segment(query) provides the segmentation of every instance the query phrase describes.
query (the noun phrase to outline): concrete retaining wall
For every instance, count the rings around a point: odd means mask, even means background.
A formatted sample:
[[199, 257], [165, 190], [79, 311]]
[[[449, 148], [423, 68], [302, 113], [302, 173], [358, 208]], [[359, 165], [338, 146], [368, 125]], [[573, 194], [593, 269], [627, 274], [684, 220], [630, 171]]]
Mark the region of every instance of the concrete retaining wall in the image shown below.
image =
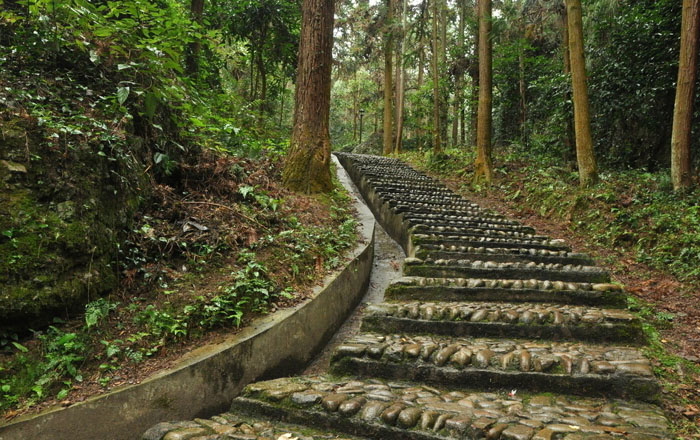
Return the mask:
[[[203, 347], [191, 353], [174, 368], [160, 373], [139, 384], [125, 387], [66, 408], [51, 409], [40, 414], [20, 419], [0, 427], [0, 440], [106, 440], [137, 439], [147, 429], [158, 422], [206, 417], [228, 410], [232, 399], [249, 383], [258, 379], [290, 375], [301, 370], [326, 343], [361, 299], [367, 287], [373, 259], [374, 231], [374, 218], [365, 205], [356, 199], [355, 204], [361, 223], [359, 234], [362, 241], [351, 253], [352, 259], [343, 270], [327, 278], [321, 288], [316, 289], [313, 298], [292, 309], [283, 310], [254, 322], [250, 327], [220, 344]], [[338, 177], [347, 189], [351, 188], [350, 180], [342, 168], [338, 166]]]

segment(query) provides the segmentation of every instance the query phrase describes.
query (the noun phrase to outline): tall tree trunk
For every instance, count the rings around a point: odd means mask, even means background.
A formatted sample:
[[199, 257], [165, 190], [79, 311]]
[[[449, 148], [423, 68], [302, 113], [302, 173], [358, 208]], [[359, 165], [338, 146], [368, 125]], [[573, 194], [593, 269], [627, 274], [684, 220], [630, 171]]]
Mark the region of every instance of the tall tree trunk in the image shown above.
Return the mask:
[[492, 17], [492, 5], [491, 0], [479, 0], [479, 94], [477, 140], [477, 157], [475, 163], [475, 173], [474, 178], [475, 182], [483, 182], [490, 185], [493, 178], [493, 168], [491, 154], [492, 103], [492, 43], [491, 39]]
[[691, 160], [690, 151], [693, 109], [693, 102], [697, 73], [698, 39], [700, 24], [700, 0], [683, 0], [680, 55], [677, 86], [675, 102], [671, 146], [671, 172], [674, 190], [678, 190], [689, 187], [691, 183]]
[[580, 182], [581, 186], [590, 186], [598, 180], [596, 162], [593, 149], [590, 127], [589, 102], [588, 98], [584, 55], [581, 0], [566, 0], [569, 30], [569, 46], [572, 75], [572, 82], [574, 109], [576, 148]]
[[[418, 21], [419, 43], [418, 53], [419, 55], [419, 59], [417, 83], [417, 87], [419, 94], [423, 86], [424, 80], [425, 50], [425, 30], [424, 26], [426, 14], [427, 0], [423, 0], [421, 4], [421, 11], [420, 20]], [[425, 121], [421, 111], [421, 115], [418, 119], [418, 127], [416, 130], [417, 143], [419, 150], [422, 150], [425, 133], [423, 129]]]
[[[189, 44], [189, 52], [186, 58], [186, 63], [187, 73], [192, 76], [197, 75], [199, 68], [199, 53], [201, 49], [201, 42], [198, 38]], [[204, 0], [191, 0], [190, 7], [191, 19], [201, 26], [203, 14]]]
[[465, 141], [465, 122], [464, 99], [464, 80], [466, 64], [466, 58], [464, 41], [465, 37], [465, 16], [466, 0], [458, 0], [458, 42], [457, 44], [459, 48], [459, 65], [457, 73], [457, 90], [456, 94], [457, 106], [457, 111], [455, 117], [458, 117], [458, 128], [459, 134], [458, 138], [459, 142], [454, 142], [464, 145]]
[[393, 32], [392, 32], [394, 5], [392, 0], [387, 0], [387, 12], [384, 36], [384, 102], [383, 125], [383, 154], [388, 156], [392, 151], [393, 132], [392, 121], [393, 114], [392, 107], [392, 94], [393, 90], [392, 81]]
[[396, 136], [394, 148], [394, 152], [398, 154], [402, 149], [404, 115], [405, 93], [405, 76], [404, 57], [406, 42], [406, 20], [407, 0], [403, 0], [401, 18], [401, 40], [397, 63], [397, 95], [396, 99], [397, 103], [396, 107], [397, 111]]
[[438, 0], [432, 0], [432, 8], [433, 12], [432, 23], [432, 69], [433, 91], [433, 149], [436, 154], [442, 151], [440, 121], [440, 93], [438, 72], [439, 62], [438, 27], [439, 15]]
[[358, 99], [357, 70], [357, 66], [354, 67], [353, 78], [354, 81], [352, 91], [353, 97], [353, 141], [357, 141], [357, 133], [358, 111]]
[[[576, 155], [575, 152], [575, 146], [573, 118], [569, 111], [569, 105], [567, 104], [566, 124], [566, 129], [564, 141], [565, 149], [565, 155], [564, 159], [568, 162], [573, 163]], [[562, 12], [563, 29], [562, 42], [563, 46], [564, 74], [568, 77], [571, 72], [571, 65], [569, 51], [569, 41], [568, 16], [565, 5]], [[567, 103], [570, 103], [572, 99], [570, 90], [567, 90], [565, 96]]]
[[[479, 62], [478, 58], [479, 38], [479, 31], [478, 28], [474, 36], [475, 44], [475, 62], [471, 63], [469, 70], [469, 74], [471, 78], [470, 120], [470, 145], [476, 146], [477, 142], [478, 122], [478, 113], [479, 81]], [[475, 0], [474, 5], [474, 13], [475, 17], [479, 17], [479, 0]]]
[[[447, 0], [440, 0], [440, 57], [439, 72], [444, 75], [447, 75]], [[448, 141], [448, 125], [449, 99], [448, 92], [446, 88], [444, 82], [440, 88], [440, 116], [441, 140], [444, 146], [446, 146]]]
[[303, 0], [295, 99], [294, 125], [288, 154], [282, 176], [284, 185], [291, 190], [307, 193], [324, 192], [332, 189], [330, 169], [330, 157], [331, 151], [329, 125], [334, 9], [334, 0]]
[[525, 48], [521, 47], [519, 54], [519, 79], [520, 111], [520, 122], [519, 120], [521, 142], [525, 145], [527, 141], [526, 134], [527, 109], [526, 104], [526, 95], [525, 72]]

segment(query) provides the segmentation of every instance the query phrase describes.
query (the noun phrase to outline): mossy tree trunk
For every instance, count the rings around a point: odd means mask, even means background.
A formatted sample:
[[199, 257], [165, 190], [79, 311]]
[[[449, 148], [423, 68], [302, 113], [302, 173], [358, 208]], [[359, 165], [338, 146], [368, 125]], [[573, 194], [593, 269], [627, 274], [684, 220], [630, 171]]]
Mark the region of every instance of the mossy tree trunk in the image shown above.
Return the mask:
[[331, 150], [329, 124], [333, 34], [334, 0], [303, 0], [302, 17], [295, 98], [294, 124], [290, 146], [283, 171], [283, 182], [286, 187], [294, 191], [306, 193], [324, 192], [331, 190], [330, 158]]
[[477, 155], [475, 163], [475, 169], [474, 182], [491, 184], [493, 179], [493, 167], [491, 155], [492, 105], [492, 43], [491, 39], [492, 19], [492, 0], [479, 0], [479, 92], [477, 134]]
[[693, 109], [693, 100], [697, 75], [698, 40], [700, 24], [700, 0], [683, 0], [681, 41], [678, 76], [674, 112], [671, 147], [671, 172], [674, 191], [689, 187], [691, 183], [691, 160], [690, 151]]
[[566, 0], [569, 36], [569, 52], [571, 68], [576, 146], [576, 151], [579, 173], [580, 184], [585, 187], [596, 183], [598, 179], [596, 162], [593, 149], [590, 127], [589, 101], [587, 91], [583, 41], [582, 15], [581, 0]]
[[433, 91], [433, 152], [438, 153], [442, 151], [441, 138], [440, 115], [440, 94], [438, 70], [439, 66], [439, 60], [438, 29], [440, 13], [438, 5], [438, 0], [432, 0], [432, 69]]
[[393, 149], [392, 141], [393, 139], [393, 129], [392, 125], [393, 113], [392, 109], [393, 93], [393, 87], [392, 74], [393, 64], [392, 60], [393, 54], [393, 30], [392, 32], [394, 4], [392, 0], [387, 0], [387, 6], [386, 20], [384, 34], [384, 101], [383, 124], [383, 154], [387, 155], [391, 153]]

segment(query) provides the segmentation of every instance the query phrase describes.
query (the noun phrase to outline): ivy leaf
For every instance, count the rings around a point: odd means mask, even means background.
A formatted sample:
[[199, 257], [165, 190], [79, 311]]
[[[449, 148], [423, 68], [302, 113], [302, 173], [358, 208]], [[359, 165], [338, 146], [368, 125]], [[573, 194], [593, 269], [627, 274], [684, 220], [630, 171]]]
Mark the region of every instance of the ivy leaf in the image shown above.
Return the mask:
[[123, 105], [128, 97], [130, 92], [130, 88], [128, 87], [119, 87], [117, 90], [117, 99], [120, 105]]

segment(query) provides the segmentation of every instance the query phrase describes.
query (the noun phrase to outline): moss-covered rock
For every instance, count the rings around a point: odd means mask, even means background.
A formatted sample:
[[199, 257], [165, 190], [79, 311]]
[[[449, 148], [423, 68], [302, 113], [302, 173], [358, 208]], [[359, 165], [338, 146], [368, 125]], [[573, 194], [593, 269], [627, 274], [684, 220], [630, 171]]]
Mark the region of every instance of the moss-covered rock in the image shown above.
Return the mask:
[[138, 187], [145, 187], [141, 168], [132, 164], [126, 166], [82, 148], [60, 151], [42, 141], [40, 128], [27, 121], [2, 121], [0, 143], [0, 331], [20, 331], [45, 325], [57, 316], [62, 317], [81, 308], [88, 301], [114, 288], [117, 283], [116, 259], [121, 232], [127, 227], [140, 200]]

